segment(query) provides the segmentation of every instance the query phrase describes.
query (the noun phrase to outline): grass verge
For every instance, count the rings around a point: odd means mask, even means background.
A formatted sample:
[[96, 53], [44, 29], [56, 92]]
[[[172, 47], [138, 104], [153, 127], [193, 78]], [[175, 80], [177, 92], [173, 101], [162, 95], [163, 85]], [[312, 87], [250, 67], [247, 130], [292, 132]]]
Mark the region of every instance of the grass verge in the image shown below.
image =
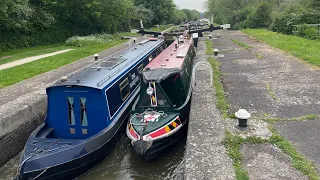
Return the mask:
[[[13, 61], [18, 60], [29, 57], [45, 54], [54, 52], [67, 49], [74, 48], [69, 46], [68, 46], [64, 43], [58, 43], [60, 44], [55, 44], [43, 46], [27, 47], [28, 48], [13, 49], [8, 51], [2, 52], [0, 52], [0, 65], [8, 63]], [[121, 32], [123, 33], [119, 33], [112, 35], [115, 41], [116, 40], [120, 40], [121, 36], [141, 36], [141, 35], [137, 33], [125, 32]], [[105, 41], [104, 43], [101, 44], [105, 44]]]
[[56, 44], [44, 46], [31, 47], [20, 49], [16, 49], [4, 52], [0, 52], [0, 65], [3, 64], [8, 63], [13, 61], [22, 59], [28, 57], [40, 55], [48, 53], [50, 53], [66, 49], [70, 49], [71, 48], [66, 46], [62, 43], [58, 44]]
[[217, 102], [217, 106], [220, 110], [222, 114], [223, 118], [227, 118], [228, 116], [229, 105], [226, 100], [225, 94], [222, 83], [221, 83], [220, 79], [221, 75], [220, 68], [220, 62], [215, 59], [212, 57], [213, 53], [213, 44], [210, 40], [206, 40], [206, 47], [207, 45], [206, 53], [210, 56], [208, 60], [212, 67], [213, 71], [213, 85], [216, 91]]
[[253, 48], [253, 47], [246, 44], [238, 40], [232, 40], [232, 42], [246, 49], [250, 49]]
[[320, 41], [318, 40], [310, 40], [303, 38], [291, 35], [285, 35], [277, 33], [263, 29], [244, 29], [243, 32], [276, 48], [278, 48], [287, 52], [299, 58], [300, 58], [313, 65], [320, 66], [320, 53], [319, 49], [320, 45]]
[[0, 71], [0, 88], [16, 83], [21, 81], [49, 71], [78, 60], [87, 57], [91, 55], [102, 51], [109, 48], [120, 44], [125, 42], [125, 40], [119, 40], [101, 44], [84, 47], [74, 47], [75, 50], [71, 51], [61, 54], [53, 56], [29, 63]]
[[270, 125], [269, 128], [270, 130], [273, 134], [270, 139], [270, 142], [280, 148], [284, 153], [288, 155], [292, 158], [291, 161], [293, 167], [301, 172], [305, 175], [308, 176], [308, 179], [313, 180], [320, 180], [319, 176], [317, 175], [317, 171], [315, 167], [309, 160], [299, 153], [291, 143], [283, 138], [276, 130], [273, 125]]

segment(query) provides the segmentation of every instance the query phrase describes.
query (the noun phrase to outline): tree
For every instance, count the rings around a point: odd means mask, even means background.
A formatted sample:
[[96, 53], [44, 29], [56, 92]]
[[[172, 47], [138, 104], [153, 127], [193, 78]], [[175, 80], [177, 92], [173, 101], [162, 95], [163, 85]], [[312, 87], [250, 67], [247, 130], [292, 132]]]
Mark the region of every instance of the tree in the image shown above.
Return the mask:
[[175, 5], [172, 0], [135, 0], [134, 2], [136, 6], [142, 5], [146, 8], [152, 11], [154, 15], [155, 15], [153, 20], [152, 21], [153, 24], [159, 24], [168, 22], [172, 17], [175, 7]]

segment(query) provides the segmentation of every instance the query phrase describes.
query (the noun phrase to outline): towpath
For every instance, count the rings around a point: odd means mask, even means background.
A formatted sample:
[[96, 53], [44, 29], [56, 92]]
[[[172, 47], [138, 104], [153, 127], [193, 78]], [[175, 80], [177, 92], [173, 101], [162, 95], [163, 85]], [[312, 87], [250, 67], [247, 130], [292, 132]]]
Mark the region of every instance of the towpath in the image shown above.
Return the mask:
[[[287, 53], [258, 41], [239, 31], [219, 31], [213, 33], [213, 39], [214, 47], [220, 49], [220, 56], [218, 60], [221, 64], [221, 78], [226, 92], [227, 100], [230, 105], [230, 114], [241, 108], [248, 110], [253, 116], [248, 130], [242, 131], [236, 128], [236, 120], [226, 120], [228, 130], [243, 137], [250, 135], [269, 139], [271, 133], [267, 126], [274, 125], [277, 131], [295, 147], [297, 151], [309, 159], [316, 166], [316, 170], [320, 171], [320, 123], [319, 119], [320, 111], [320, 73], [319, 68], [310, 65], [299, 59], [298, 59]], [[305, 175], [291, 166], [293, 159], [286, 154], [278, 147], [269, 143], [256, 144], [252, 143], [246, 143], [241, 146], [241, 152], [243, 156], [241, 163], [244, 170], [248, 170], [250, 179], [308, 179]], [[244, 48], [236, 43], [243, 42], [252, 48]]]
[[14, 67], [20, 65], [21, 65], [38, 60], [48, 57], [60, 54], [71, 51], [72, 50], [74, 49], [65, 49], [67, 50], [63, 50], [50, 53], [40, 55], [36, 56], [29, 57], [18, 60], [8, 63], [0, 65], [0, 70], [2, 70]]

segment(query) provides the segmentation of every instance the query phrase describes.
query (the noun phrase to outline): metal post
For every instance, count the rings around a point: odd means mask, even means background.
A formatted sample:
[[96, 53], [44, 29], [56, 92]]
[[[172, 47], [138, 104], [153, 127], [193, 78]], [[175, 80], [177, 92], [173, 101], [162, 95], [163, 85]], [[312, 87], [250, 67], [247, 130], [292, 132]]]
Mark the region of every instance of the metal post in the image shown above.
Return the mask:
[[99, 58], [99, 55], [97, 54], [96, 55], [95, 53], [94, 58], [96, 62]]
[[248, 125], [248, 120], [251, 116], [252, 115], [245, 110], [245, 109], [241, 109], [235, 113], [236, 118], [238, 119], [239, 127], [246, 128]]

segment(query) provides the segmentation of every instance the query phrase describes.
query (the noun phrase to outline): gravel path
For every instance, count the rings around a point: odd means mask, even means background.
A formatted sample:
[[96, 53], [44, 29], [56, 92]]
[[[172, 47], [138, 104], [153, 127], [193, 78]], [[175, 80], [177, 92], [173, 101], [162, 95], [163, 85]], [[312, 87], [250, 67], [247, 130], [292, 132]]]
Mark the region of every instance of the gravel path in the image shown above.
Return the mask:
[[48, 57], [60, 54], [71, 51], [71, 50], [75, 50], [73, 49], [67, 49], [65, 50], [58, 51], [51, 53], [49, 53], [41, 55], [30, 57], [18, 60], [1, 65], [0, 66], [0, 70], [2, 70], [14, 67], [20, 65], [21, 65], [38, 60]]

